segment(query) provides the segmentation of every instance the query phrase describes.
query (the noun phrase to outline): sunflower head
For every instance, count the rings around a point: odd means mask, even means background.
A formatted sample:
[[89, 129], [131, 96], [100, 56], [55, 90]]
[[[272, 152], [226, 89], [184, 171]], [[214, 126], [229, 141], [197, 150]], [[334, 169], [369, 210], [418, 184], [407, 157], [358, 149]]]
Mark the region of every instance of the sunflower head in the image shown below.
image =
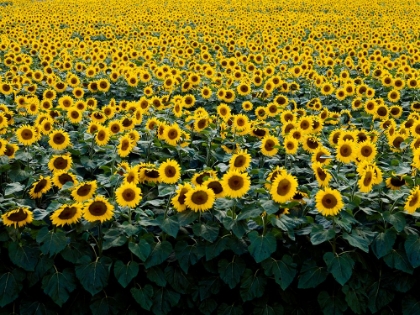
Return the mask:
[[230, 170], [222, 177], [222, 187], [225, 192], [226, 196], [233, 198], [239, 198], [245, 195], [248, 191], [250, 187], [251, 182], [247, 173], [241, 173], [235, 170]]
[[83, 211], [83, 216], [87, 221], [92, 222], [100, 221], [101, 223], [105, 221], [110, 220], [113, 216], [114, 208], [104, 196], [96, 196], [95, 198], [88, 201], [85, 205]]
[[83, 205], [79, 203], [73, 203], [75, 204], [67, 205], [63, 205], [55, 211], [54, 212], [50, 217], [51, 220], [53, 225], [58, 226], [63, 226], [67, 224], [68, 225], [76, 223], [81, 219], [82, 215], [82, 211]]
[[215, 194], [212, 189], [208, 188], [204, 186], [198, 186], [188, 191], [185, 195], [185, 205], [192, 210], [196, 212], [199, 211], [205, 211], [210, 210], [213, 206], [215, 199]]
[[7, 226], [14, 226], [15, 228], [24, 226], [29, 223], [33, 222], [33, 216], [31, 210], [30, 212], [28, 208], [22, 207], [18, 208], [7, 212], [2, 215], [3, 224]]
[[139, 204], [142, 199], [141, 194], [141, 190], [140, 188], [135, 185], [137, 184], [125, 182], [117, 189], [115, 193], [116, 195], [116, 200], [118, 204], [122, 207], [128, 206], [126, 207], [134, 208]]
[[316, 207], [320, 213], [324, 216], [328, 216], [337, 215], [341, 211], [344, 206], [340, 192], [337, 190], [329, 188], [325, 188], [324, 190], [319, 190], [315, 197], [316, 201]]

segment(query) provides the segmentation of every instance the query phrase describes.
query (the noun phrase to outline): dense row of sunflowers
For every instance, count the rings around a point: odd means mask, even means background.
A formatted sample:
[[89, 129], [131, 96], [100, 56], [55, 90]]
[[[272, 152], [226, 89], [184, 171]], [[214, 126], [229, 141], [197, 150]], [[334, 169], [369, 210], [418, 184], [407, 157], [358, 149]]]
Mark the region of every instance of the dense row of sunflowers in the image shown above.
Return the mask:
[[[151, 17], [134, 4], [110, 4], [113, 14], [100, 18], [85, 14], [66, 17], [78, 5], [74, 1], [64, 6], [56, 2], [49, 10], [62, 13], [48, 14], [40, 3], [15, 2], [28, 5], [28, 16], [20, 16], [16, 6], [4, 8], [0, 49], [1, 61], [0, 154], [6, 157], [2, 162], [11, 163], [18, 152], [43, 152], [48, 159], [48, 167], [36, 167], [28, 194], [41, 207], [47, 207], [49, 198], [65, 185], [69, 192], [66, 202], [50, 215], [52, 225], [74, 224], [83, 218], [89, 222], [112, 220], [114, 207], [137, 207], [141, 204], [143, 187], [164, 183], [178, 187], [170, 203], [176, 211], [211, 211], [216, 198], [245, 198], [250, 191], [266, 192], [280, 206], [296, 200], [302, 203], [314, 198], [316, 209], [324, 216], [336, 215], [345, 208], [344, 195], [351, 199], [374, 191], [402, 190], [408, 194], [394, 205], [412, 215], [420, 205], [420, 190], [414, 177], [420, 165], [420, 86], [418, 29], [391, 18], [364, 20], [370, 9], [379, 9], [375, 5], [364, 3], [365, 10], [356, 14], [339, 3], [322, 2], [312, 5], [321, 10], [331, 6], [331, 12], [347, 11], [352, 19], [338, 17], [316, 25], [323, 13], [309, 14], [303, 4], [294, 5], [303, 12], [283, 14], [273, 3], [264, 3], [274, 16], [272, 21], [258, 20], [258, 13], [241, 6], [234, 7], [241, 12], [240, 17], [216, 19], [202, 12], [211, 12], [216, 3], [197, 7], [191, 3], [192, 13], [184, 17], [176, 1], [168, 4], [174, 11], [168, 16], [156, 13], [165, 9], [159, 4], [146, 4], [159, 22], [149, 23]], [[113, 160], [111, 172], [122, 177], [112, 196], [106, 196], [93, 175], [85, 177], [73, 167], [74, 144], [91, 138], [90, 157], [105, 156], [107, 152], [117, 151], [119, 157]], [[32, 208], [17, 204], [3, 211], [3, 225], [20, 227], [32, 221]], [[189, 148], [208, 155], [192, 177], [186, 171], [191, 163], [181, 156]], [[391, 152], [394, 159], [411, 161], [411, 168], [398, 173], [393, 170], [384, 171], [381, 165], [388, 165]], [[356, 179], [354, 186], [340, 191], [339, 167], [350, 169]], [[293, 161], [310, 165], [311, 171], [302, 176], [289, 164]], [[216, 154], [221, 152], [230, 158], [222, 173]], [[198, 151], [195, 141], [205, 138], [207, 151]], [[175, 154], [174, 158], [159, 160], [159, 150]], [[258, 178], [258, 168], [268, 168], [264, 178]], [[93, 3], [87, 8], [106, 10]], [[213, 153], [211, 142], [221, 144]], [[122, 18], [124, 10], [129, 10], [131, 16]], [[148, 150], [138, 149], [147, 142]], [[402, 12], [407, 7], [403, 4], [398, 8]]]

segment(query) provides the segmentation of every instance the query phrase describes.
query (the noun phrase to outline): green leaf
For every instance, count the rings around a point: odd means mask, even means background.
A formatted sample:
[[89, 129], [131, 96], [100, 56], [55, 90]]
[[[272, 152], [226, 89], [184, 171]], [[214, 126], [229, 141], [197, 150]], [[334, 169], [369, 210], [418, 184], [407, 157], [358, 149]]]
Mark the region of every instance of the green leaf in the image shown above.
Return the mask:
[[145, 267], [148, 268], [158, 265], [165, 261], [173, 251], [172, 244], [167, 241], [162, 241], [164, 242], [157, 243], [152, 251], [150, 255], [145, 262]]
[[208, 261], [216, 257], [227, 248], [228, 237], [220, 237], [222, 238], [218, 238], [217, 241], [211, 244], [206, 245], [205, 249], [206, 259]]
[[273, 306], [267, 304], [263, 304], [265, 305], [256, 306], [252, 314], [255, 315], [283, 315], [284, 313], [284, 309], [281, 305], [277, 305]]
[[21, 245], [17, 242], [10, 242], [8, 248], [8, 252], [10, 260], [17, 266], [27, 271], [34, 271], [36, 265], [37, 265], [40, 253], [40, 251], [36, 248], [30, 247], [25, 245]]
[[381, 283], [378, 281], [373, 283], [370, 287], [368, 294], [368, 307], [371, 312], [374, 313], [380, 310], [385, 306], [389, 304], [394, 298], [394, 294], [391, 292], [381, 287]]
[[298, 283], [298, 288], [301, 289], [314, 288], [323, 282], [324, 282], [328, 274], [324, 267], [318, 267], [315, 262], [311, 260], [312, 261], [305, 261], [301, 270]]
[[44, 293], [48, 295], [55, 303], [61, 307], [69, 298], [71, 293], [76, 289], [76, 284], [74, 275], [69, 269], [65, 269], [61, 272], [56, 269], [51, 273], [43, 278], [42, 282], [42, 286]]
[[190, 289], [193, 285], [192, 281], [190, 281], [191, 277], [190, 277], [184, 273], [180, 267], [175, 265], [174, 266], [170, 265], [167, 265], [164, 271], [165, 277], [165, 278], [171, 286], [177, 292], [182, 294], [186, 294]]
[[355, 314], [366, 314], [367, 304], [367, 298], [359, 283], [357, 286], [351, 285], [347, 285], [347, 284], [343, 286], [342, 290], [345, 295], [345, 299], [348, 305]]
[[36, 239], [37, 243], [41, 244], [40, 248], [43, 254], [48, 255], [51, 257], [56, 254], [60, 253], [68, 244], [69, 240], [63, 231], [59, 230], [55, 232], [53, 231], [49, 231], [47, 227], [43, 227], [38, 233]]
[[193, 225], [193, 231], [196, 236], [200, 236], [204, 238], [206, 240], [212, 243], [213, 242], [217, 239], [219, 232], [219, 225], [215, 222], [209, 222], [205, 223], [197, 223]]
[[233, 219], [227, 216], [223, 218], [222, 222], [224, 226], [227, 230], [232, 231], [235, 235], [236, 237], [241, 238], [242, 238], [244, 234], [248, 231], [248, 227], [246, 221], [242, 220]]
[[56, 311], [51, 310], [51, 305], [46, 305], [38, 300], [32, 300], [23, 299], [19, 306], [20, 307], [19, 314], [22, 315], [56, 315]]
[[211, 315], [216, 308], [217, 308], [218, 304], [215, 300], [211, 299], [207, 299], [205, 300], [200, 302], [199, 307], [200, 312], [203, 314], [207, 315]]
[[23, 287], [22, 282], [25, 278], [25, 273], [20, 270], [15, 268], [11, 271], [3, 274], [0, 277], [0, 307], [3, 307], [12, 302], [17, 298], [18, 298], [20, 294]]
[[378, 233], [378, 234], [374, 240], [371, 245], [372, 250], [378, 259], [383, 257], [389, 253], [392, 249], [396, 239], [397, 235], [397, 234], [394, 229], [388, 229], [384, 232]]
[[354, 229], [351, 234], [344, 232], [342, 237], [349, 242], [349, 244], [362, 250], [367, 253], [369, 252], [369, 246], [371, 242], [371, 240], [367, 238], [366, 238], [359, 234], [358, 234]]
[[383, 259], [387, 265], [391, 268], [394, 268], [410, 274], [414, 273], [413, 272], [413, 269], [408, 260], [407, 256], [404, 251], [396, 250], [392, 249], [387, 255], [383, 257]]
[[235, 304], [232, 304], [228, 305], [225, 303], [224, 303], [220, 305], [217, 311], [217, 315], [241, 315], [244, 313], [242, 307]]
[[344, 311], [346, 311], [347, 307], [345, 300], [339, 295], [335, 295], [331, 296], [325, 291], [321, 291], [318, 296], [318, 302], [322, 310], [324, 315], [339, 315], [343, 314]]
[[406, 240], [404, 244], [405, 250], [407, 254], [407, 257], [409, 261], [413, 268], [416, 268], [420, 266], [420, 239], [418, 235], [409, 235]]
[[166, 288], [160, 288], [159, 290], [155, 291], [154, 295], [153, 304], [152, 310], [155, 315], [165, 315], [172, 311], [173, 307], [178, 304], [181, 295], [176, 292]]
[[98, 293], [107, 286], [110, 269], [112, 264], [112, 260], [107, 257], [101, 257], [92, 262], [76, 266], [75, 269], [76, 275], [85, 290], [89, 292], [92, 296]]
[[254, 204], [249, 204], [251, 205], [247, 205], [242, 208], [240, 213], [237, 218], [237, 220], [244, 220], [250, 218], [254, 218], [260, 216], [263, 211], [263, 209]]
[[277, 260], [271, 257], [264, 261], [261, 264], [264, 269], [265, 274], [268, 276], [274, 276], [275, 281], [279, 284], [283, 291], [287, 289], [287, 288], [292, 282], [297, 272], [296, 265], [293, 261], [292, 257], [288, 255], [284, 255], [281, 260]]
[[410, 295], [404, 297], [402, 303], [402, 314], [405, 315], [416, 315], [420, 314], [420, 299], [414, 297]]
[[248, 234], [250, 240], [250, 244], [248, 247], [250, 253], [254, 258], [257, 263], [259, 263], [264, 260], [271, 256], [271, 254], [275, 252], [277, 247], [275, 236], [270, 232], [265, 235], [259, 235], [257, 231], [253, 231]]
[[133, 243], [135, 242], [130, 242], [128, 247], [130, 251], [144, 262], [145, 261], [146, 261], [149, 256], [151, 252], [151, 247], [149, 243], [144, 239], [140, 239], [139, 244]]
[[126, 288], [131, 281], [133, 279], [136, 277], [139, 271], [139, 265], [135, 262], [134, 261], [130, 261], [126, 264], [119, 260], [117, 260], [114, 264], [114, 274], [116, 278], [123, 288]]
[[338, 283], [343, 286], [350, 278], [352, 274], [352, 270], [354, 266], [354, 262], [348, 254], [343, 254], [338, 256], [331, 252], [328, 252], [324, 254], [323, 258], [327, 266], [327, 271], [331, 273]]
[[174, 185], [170, 185], [162, 184], [158, 186], [158, 190], [159, 192], [158, 196], [161, 197], [167, 196], [173, 194], [175, 191], [175, 187]]
[[212, 295], [217, 295], [220, 291], [221, 284], [220, 281], [220, 277], [218, 275], [208, 278], [204, 278], [204, 280], [199, 280], [199, 290], [200, 300], [202, 301], [208, 298]]
[[164, 273], [160, 267], [158, 266], [156, 266], [146, 270], [148, 279], [153, 282], [159, 286], [163, 287], [166, 286], [167, 281], [166, 281]]
[[24, 190], [25, 186], [19, 182], [13, 182], [15, 183], [10, 183], [6, 185], [5, 192], [5, 196], [7, 196], [20, 192]]
[[179, 225], [178, 220], [176, 216], [168, 217], [164, 218], [164, 216], [160, 216], [157, 220], [157, 223], [158, 221], [160, 227], [164, 232], [173, 237], [176, 238], [177, 235], [179, 230]]
[[184, 241], [178, 241], [175, 247], [175, 254], [180, 266], [185, 273], [188, 273], [188, 270], [190, 266], [196, 264], [200, 258], [198, 254], [198, 250], [196, 245], [188, 245], [188, 243]]
[[199, 218], [199, 213], [197, 212], [186, 210], [178, 213], [177, 214], [179, 226], [183, 226], [181, 227], [188, 225]]
[[245, 263], [241, 257], [234, 256], [231, 262], [229, 260], [223, 259], [218, 262], [218, 271], [222, 280], [232, 289], [240, 282], [240, 279], [246, 267]]
[[323, 226], [319, 225], [314, 225], [311, 232], [310, 237], [311, 243], [314, 245], [318, 245], [327, 241], [335, 237], [335, 233], [334, 229], [325, 229]]
[[91, 303], [89, 307], [92, 313], [92, 315], [115, 314], [120, 314], [121, 308], [121, 302], [115, 297], [113, 297], [106, 295], [99, 294], [92, 298]]
[[250, 269], [246, 269], [243, 275], [240, 288], [240, 294], [244, 302], [253, 300], [253, 299], [261, 297], [264, 293], [265, 288], [267, 280], [267, 278], [259, 273], [258, 272], [254, 272]]
[[393, 225], [397, 232], [402, 232], [404, 229], [406, 225], [406, 223], [405, 214], [401, 212], [398, 212], [391, 214], [389, 212], [385, 212], [383, 216], [386, 221]]
[[268, 214], [274, 214], [279, 211], [279, 204], [276, 203], [272, 200], [266, 200], [268, 201], [263, 201], [261, 204], [262, 209]]
[[149, 311], [151, 308], [153, 303], [152, 299], [153, 295], [153, 287], [148, 284], [143, 287], [137, 288], [131, 288], [130, 291], [133, 297], [138, 304], [144, 309]]

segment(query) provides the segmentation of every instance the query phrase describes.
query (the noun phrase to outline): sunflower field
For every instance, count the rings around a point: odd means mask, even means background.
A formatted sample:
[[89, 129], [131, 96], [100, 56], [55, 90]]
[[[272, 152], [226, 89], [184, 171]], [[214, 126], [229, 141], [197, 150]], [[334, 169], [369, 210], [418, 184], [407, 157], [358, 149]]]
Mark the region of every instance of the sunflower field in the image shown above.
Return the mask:
[[182, 0], [108, 0], [12, 0], [0, 2], [0, 314], [147, 314], [262, 315], [345, 314], [420, 315], [420, 148], [420, 1], [316, 0], [218, 0], [210, 1]]

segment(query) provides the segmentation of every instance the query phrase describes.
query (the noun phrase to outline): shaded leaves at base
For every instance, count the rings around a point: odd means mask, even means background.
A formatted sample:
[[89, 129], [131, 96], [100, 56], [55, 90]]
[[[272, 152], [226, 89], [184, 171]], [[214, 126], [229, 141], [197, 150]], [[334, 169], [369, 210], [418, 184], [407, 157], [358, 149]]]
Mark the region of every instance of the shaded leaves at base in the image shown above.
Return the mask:
[[109, 272], [111, 267], [112, 261], [109, 257], [102, 257], [94, 261], [80, 265], [75, 267], [76, 275], [85, 290], [89, 292], [92, 296], [98, 293], [106, 286], [108, 282]]

